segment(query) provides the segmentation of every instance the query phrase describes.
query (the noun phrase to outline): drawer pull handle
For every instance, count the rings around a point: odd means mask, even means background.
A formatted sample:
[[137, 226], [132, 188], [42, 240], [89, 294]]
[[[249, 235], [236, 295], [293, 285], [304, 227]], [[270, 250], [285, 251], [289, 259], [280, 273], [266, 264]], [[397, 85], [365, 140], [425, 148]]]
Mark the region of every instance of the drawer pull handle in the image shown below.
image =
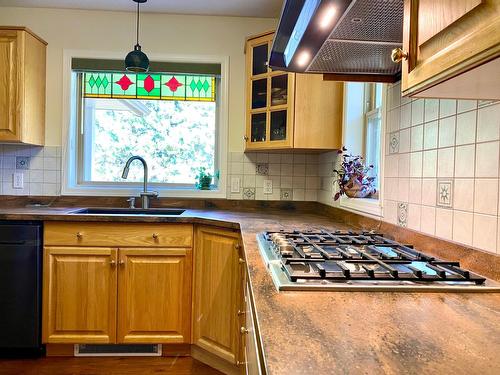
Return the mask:
[[115, 267], [116, 265], [116, 261], [115, 260], [111, 260], [110, 263], [110, 265], [111, 267]]
[[239, 310], [238, 309], [237, 315], [240, 316], [244, 315], [247, 313], [245, 311]]
[[242, 361], [237, 361], [237, 366], [246, 365], [247, 363], [248, 362]]
[[152, 235], [153, 239], [157, 240], [159, 237], [160, 236], [156, 233], [153, 233]]
[[82, 239], [83, 238], [83, 234], [80, 232], [78, 232], [77, 231], [76, 236], [78, 239]]
[[404, 51], [400, 48], [396, 48], [392, 50], [391, 55], [391, 60], [396, 63], [398, 63], [402, 61], [403, 60], [407, 60], [409, 55], [407, 54], [409, 53]]
[[240, 330], [241, 334], [248, 334], [249, 332], [249, 330], [247, 328], [243, 327], [241, 327]]

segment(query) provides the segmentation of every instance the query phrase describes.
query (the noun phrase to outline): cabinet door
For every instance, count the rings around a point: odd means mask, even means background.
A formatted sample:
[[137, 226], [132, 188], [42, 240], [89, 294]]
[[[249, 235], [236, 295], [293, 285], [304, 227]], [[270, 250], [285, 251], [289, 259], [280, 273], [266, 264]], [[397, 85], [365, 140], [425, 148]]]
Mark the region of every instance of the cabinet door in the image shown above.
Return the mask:
[[239, 241], [239, 233], [207, 227], [198, 227], [196, 232], [194, 260], [193, 343], [225, 360], [235, 364], [239, 361], [241, 338], [239, 318], [238, 313], [242, 310], [243, 266], [240, 262]]
[[247, 105], [246, 149], [278, 149], [291, 147], [293, 143], [293, 126], [294, 118], [293, 114], [294, 94], [294, 74], [272, 70], [268, 68], [268, 59], [274, 33], [268, 33], [261, 36], [249, 39], [246, 43]]
[[18, 104], [20, 96], [20, 90], [19, 83], [21, 75], [21, 56], [18, 36], [18, 32], [14, 30], [0, 30], [0, 141], [10, 141], [19, 140], [19, 118], [20, 114]]
[[407, 59], [402, 61], [402, 91], [406, 95], [415, 93], [469, 70], [500, 55], [500, 0], [405, 0], [403, 39], [403, 50], [408, 53]]
[[262, 372], [259, 347], [255, 321], [254, 310], [251, 299], [250, 288], [247, 282], [245, 297], [246, 306], [245, 323], [246, 328], [245, 353], [246, 374], [258, 375], [263, 373]]
[[43, 343], [114, 343], [116, 334], [116, 292], [117, 284], [116, 261], [117, 250], [109, 248], [44, 247], [43, 293]]
[[122, 343], [190, 343], [192, 263], [192, 250], [187, 248], [172, 249], [130, 248], [120, 249], [119, 258], [118, 305], [118, 327], [117, 342]]

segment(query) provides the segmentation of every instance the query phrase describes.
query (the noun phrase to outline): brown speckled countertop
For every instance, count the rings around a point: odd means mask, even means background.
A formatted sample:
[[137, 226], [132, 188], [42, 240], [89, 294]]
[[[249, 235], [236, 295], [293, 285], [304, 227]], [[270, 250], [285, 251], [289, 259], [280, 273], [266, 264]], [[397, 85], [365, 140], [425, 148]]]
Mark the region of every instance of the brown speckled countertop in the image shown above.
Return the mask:
[[[241, 229], [267, 367], [269, 374], [500, 374], [500, 293], [402, 293], [360, 292], [277, 292], [260, 256], [255, 235], [263, 230], [325, 228], [330, 230], [347, 228], [344, 224], [326, 216], [294, 211], [264, 211], [187, 210], [179, 217], [131, 217], [71, 215], [71, 221], [121, 221], [188, 222], [210, 224]], [[21, 220], [68, 220], [68, 212], [76, 209], [11, 208], [0, 210], [0, 219]]]

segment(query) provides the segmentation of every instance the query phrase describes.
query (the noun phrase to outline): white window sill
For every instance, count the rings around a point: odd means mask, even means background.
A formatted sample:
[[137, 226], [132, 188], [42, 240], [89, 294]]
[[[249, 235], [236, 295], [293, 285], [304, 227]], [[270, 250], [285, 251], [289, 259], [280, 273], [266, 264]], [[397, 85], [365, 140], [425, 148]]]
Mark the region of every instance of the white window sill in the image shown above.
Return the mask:
[[340, 199], [339, 204], [340, 208], [356, 213], [360, 213], [372, 217], [379, 219], [383, 216], [382, 205], [380, 199], [368, 198], [350, 198], [343, 196]]
[[[63, 184], [61, 195], [78, 196], [109, 196], [138, 197], [143, 190], [142, 186], [114, 186], [96, 185], [90, 186], [80, 185], [72, 187], [64, 186]], [[221, 188], [215, 188], [212, 190], [201, 190], [194, 188], [171, 188], [156, 186], [152, 184], [148, 186], [148, 190], [157, 191], [160, 197], [191, 198], [208, 198], [212, 199], [219, 198], [225, 198], [226, 194], [225, 190]]]

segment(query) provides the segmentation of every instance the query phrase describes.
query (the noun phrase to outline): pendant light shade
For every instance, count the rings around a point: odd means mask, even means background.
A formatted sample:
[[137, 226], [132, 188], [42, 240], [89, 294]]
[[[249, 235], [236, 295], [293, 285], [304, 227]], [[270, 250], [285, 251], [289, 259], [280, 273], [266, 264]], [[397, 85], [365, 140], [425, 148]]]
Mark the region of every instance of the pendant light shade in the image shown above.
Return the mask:
[[128, 53], [125, 59], [125, 67], [127, 71], [136, 72], [147, 72], [149, 69], [149, 60], [146, 54], [141, 51], [141, 47], [139, 43], [139, 5], [146, 2], [148, 0], [132, 0], [137, 3], [137, 12], [136, 35], [136, 45], [134, 46], [134, 50]]

